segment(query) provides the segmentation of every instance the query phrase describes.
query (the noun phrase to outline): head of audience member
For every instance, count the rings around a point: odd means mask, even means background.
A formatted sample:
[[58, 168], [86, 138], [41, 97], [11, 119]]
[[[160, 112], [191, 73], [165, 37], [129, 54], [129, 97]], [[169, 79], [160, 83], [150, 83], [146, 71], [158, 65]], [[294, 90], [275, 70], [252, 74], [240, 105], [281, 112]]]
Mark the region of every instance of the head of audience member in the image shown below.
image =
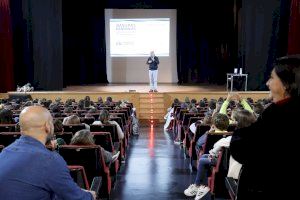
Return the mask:
[[253, 104], [253, 109], [254, 113], [258, 116], [260, 116], [264, 110], [264, 107], [262, 103], [260, 102], [255, 102], [257, 103]]
[[190, 100], [189, 97], [185, 97], [184, 103], [189, 104], [190, 104]]
[[15, 122], [13, 118], [13, 112], [11, 110], [4, 108], [5, 109], [1, 109], [0, 112], [0, 124], [14, 124]]
[[99, 117], [99, 119], [103, 124], [107, 124], [109, 119], [109, 112], [108, 111], [104, 109], [105, 110], [101, 110]]
[[227, 130], [229, 126], [229, 119], [227, 115], [219, 113], [217, 113], [213, 116], [212, 121], [212, 126], [214, 130], [224, 131], [228, 131]]
[[57, 119], [55, 119], [53, 123], [54, 127], [54, 132], [57, 133], [62, 133], [63, 131], [63, 125], [61, 120]]
[[191, 98], [191, 104], [195, 105], [197, 102], [197, 100], [193, 98], [192, 100]]
[[291, 55], [289, 56], [282, 57], [278, 59], [277, 60], [271, 73], [271, 75], [269, 79], [266, 84], [268, 87], [270, 91], [270, 95], [274, 103], [275, 103], [288, 98], [295, 98], [300, 96], [300, 56]]
[[91, 105], [90, 97], [88, 96], [86, 96], [84, 100], [84, 108], [89, 108]]
[[198, 109], [194, 106], [193, 106], [189, 109], [189, 113], [198, 113]]
[[250, 105], [254, 103], [253, 99], [250, 97], [248, 97], [247, 100], [248, 104], [250, 104]]
[[233, 111], [232, 114], [231, 118], [235, 121], [237, 125], [237, 129], [247, 127], [249, 126], [256, 121], [256, 118], [254, 114], [247, 110], [243, 109], [244, 110], [237, 109]]
[[69, 106], [70, 107], [65, 107], [64, 112], [64, 113], [69, 114], [73, 113], [73, 107]]
[[79, 100], [78, 104], [78, 108], [76, 109], [80, 110], [84, 110], [84, 105], [85, 103], [83, 99]]
[[215, 99], [211, 99], [208, 103], [208, 107], [210, 110], [214, 110], [216, 107], [216, 100]]
[[211, 125], [212, 123], [212, 116], [210, 115], [206, 115], [203, 119], [202, 124], [205, 125]]
[[172, 107], [174, 107], [176, 105], [180, 104], [180, 102], [178, 98], [176, 98], [173, 100]]
[[224, 98], [223, 97], [219, 97], [218, 102], [219, 103], [223, 103], [224, 102]]
[[200, 100], [199, 105], [200, 108], [205, 108], [206, 106], [206, 104], [204, 100]]
[[83, 130], [81, 130], [75, 133], [71, 140], [70, 144], [73, 145], [94, 145], [95, 143], [93, 137], [93, 136], [89, 130], [85, 129]]
[[20, 128], [23, 135], [29, 136], [38, 140], [45, 145], [47, 138], [52, 138], [54, 133], [54, 129], [52, 116], [48, 110], [40, 106], [30, 106], [25, 108], [24, 108], [20, 114]]
[[60, 96], [59, 98], [58, 96], [55, 100], [56, 103], [59, 104], [60, 104], [61, 100]]
[[68, 119], [66, 120], [64, 125], [77, 125], [81, 124], [80, 119], [77, 115], [72, 115], [66, 118]]
[[98, 97], [97, 101], [98, 99], [97, 103], [103, 104], [103, 101], [102, 97]]
[[72, 99], [67, 99], [64, 105], [65, 107], [69, 107], [72, 106]]
[[205, 96], [203, 99], [204, 102], [208, 102], [208, 100]]

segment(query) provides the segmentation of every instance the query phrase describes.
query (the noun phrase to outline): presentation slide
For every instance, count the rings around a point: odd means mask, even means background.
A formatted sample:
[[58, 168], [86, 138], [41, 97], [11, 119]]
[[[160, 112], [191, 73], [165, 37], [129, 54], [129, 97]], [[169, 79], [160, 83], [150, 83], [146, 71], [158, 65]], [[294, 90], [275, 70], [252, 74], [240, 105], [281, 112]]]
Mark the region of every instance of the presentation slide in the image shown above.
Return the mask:
[[170, 18], [139, 18], [135, 19], [110, 19], [110, 57], [145, 57], [149, 56], [150, 51], [154, 51], [157, 56], [169, 56], [170, 25]]

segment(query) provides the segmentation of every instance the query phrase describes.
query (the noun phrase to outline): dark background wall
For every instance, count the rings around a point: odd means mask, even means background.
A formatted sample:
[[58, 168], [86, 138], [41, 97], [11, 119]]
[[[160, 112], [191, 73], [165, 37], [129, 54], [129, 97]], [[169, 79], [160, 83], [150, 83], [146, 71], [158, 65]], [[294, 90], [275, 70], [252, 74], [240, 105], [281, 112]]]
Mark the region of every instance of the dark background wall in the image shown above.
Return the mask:
[[[107, 83], [106, 72], [106, 64], [104, 14], [104, 8], [177, 9], [177, 43], [178, 75], [179, 83], [195, 83], [224, 84], [226, 80], [226, 72], [232, 72], [235, 67], [242, 67], [245, 73], [249, 73], [249, 88], [253, 90], [261, 90], [265, 89], [264, 83], [269, 75], [273, 62], [277, 57], [287, 54], [289, 46], [294, 45], [293, 53], [300, 53], [292, 41], [298, 42], [297, 35], [299, 28], [299, 18], [300, 14], [297, 10], [300, 0], [253, 0], [249, 1], [243, 0], [229, 0], [201, 1], [195, 6], [193, 2], [183, 2], [179, 3], [169, 0], [129, 0], [125, 1], [115, 0], [64, 1], [60, 0], [1, 0], [0, 9], [9, 12], [2, 12], [0, 20], [0, 31], [4, 45], [0, 45], [0, 50], [12, 45], [11, 56], [1, 60], [1, 66], [5, 66], [7, 76], [1, 74], [0, 79], [6, 77], [13, 77], [5, 81], [6, 85], [0, 90], [5, 91], [15, 88], [16, 84], [22, 85], [28, 82], [32, 83], [36, 89], [47, 90], [60, 90], [67, 85], [78, 85], [102, 83]], [[290, 19], [291, 11], [294, 15]]]

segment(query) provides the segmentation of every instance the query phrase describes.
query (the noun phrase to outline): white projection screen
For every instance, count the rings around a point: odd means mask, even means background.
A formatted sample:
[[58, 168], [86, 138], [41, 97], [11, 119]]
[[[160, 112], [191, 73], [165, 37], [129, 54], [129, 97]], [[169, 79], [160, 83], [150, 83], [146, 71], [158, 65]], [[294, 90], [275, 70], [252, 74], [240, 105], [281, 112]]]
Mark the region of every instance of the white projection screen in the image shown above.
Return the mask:
[[141, 57], [149, 56], [149, 49], [156, 49], [155, 54], [158, 56], [169, 56], [169, 47], [170, 25], [170, 18], [141, 18], [137, 19], [110, 19], [110, 53], [111, 57], [134, 57], [143, 56]]
[[105, 9], [106, 44], [106, 56], [107, 76], [109, 83], [149, 83], [148, 66], [146, 63], [147, 58], [152, 50], [153, 50], [160, 60], [158, 75], [158, 83], [175, 83], [178, 81], [177, 76], [176, 42], [176, 9]]

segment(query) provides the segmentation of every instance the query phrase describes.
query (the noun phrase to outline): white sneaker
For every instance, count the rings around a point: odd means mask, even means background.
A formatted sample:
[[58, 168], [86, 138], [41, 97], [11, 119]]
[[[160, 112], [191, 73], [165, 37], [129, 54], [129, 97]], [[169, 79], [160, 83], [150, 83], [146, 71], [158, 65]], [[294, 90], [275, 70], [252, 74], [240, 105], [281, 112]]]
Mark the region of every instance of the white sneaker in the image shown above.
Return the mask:
[[200, 187], [196, 195], [195, 200], [199, 200], [203, 198], [210, 190], [211, 189], [207, 186], [203, 186], [201, 187]]
[[184, 189], [184, 194], [187, 196], [191, 197], [196, 195], [198, 191], [201, 186], [196, 186], [196, 184], [191, 184], [185, 191]]
[[119, 150], [117, 153], [112, 156], [112, 160], [111, 163], [113, 163], [118, 159], [120, 152]]

